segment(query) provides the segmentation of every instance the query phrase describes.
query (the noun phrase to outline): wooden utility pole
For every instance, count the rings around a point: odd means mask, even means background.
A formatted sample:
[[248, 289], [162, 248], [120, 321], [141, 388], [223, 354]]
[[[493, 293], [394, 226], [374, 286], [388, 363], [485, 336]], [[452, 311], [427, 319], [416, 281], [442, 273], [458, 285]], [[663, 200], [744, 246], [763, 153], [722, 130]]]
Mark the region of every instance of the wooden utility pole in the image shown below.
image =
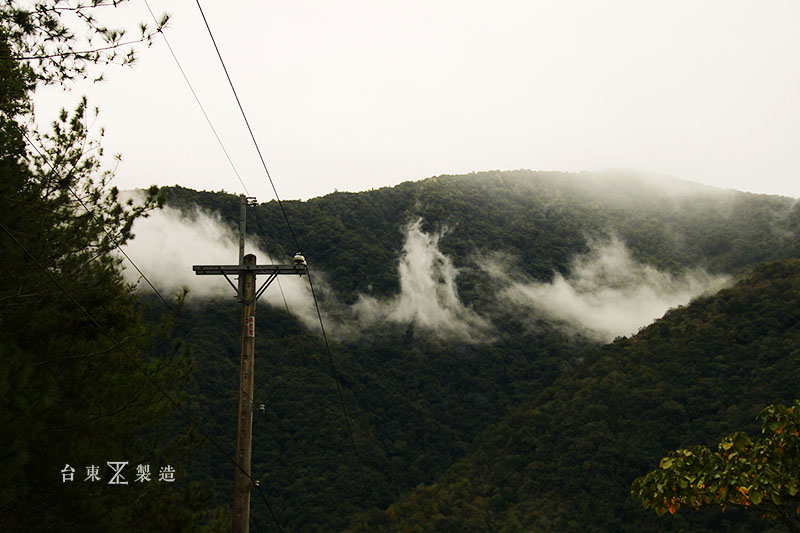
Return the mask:
[[[242, 290], [241, 350], [240, 363], [236, 460], [241, 469], [237, 468], [234, 473], [234, 488], [233, 529], [234, 533], [245, 533], [249, 531], [249, 516], [251, 481], [249, 475], [251, 471], [254, 376], [255, 322], [256, 301], [255, 296], [255, 272], [247, 271], [239, 275]], [[256, 266], [256, 256], [249, 254], [243, 257], [243, 264]]]
[[[256, 255], [244, 255], [246, 224], [246, 208], [255, 205], [255, 199], [241, 196], [239, 236], [239, 265], [194, 265], [193, 269], [197, 275], [223, 275], [236, 292], [238, 301], [242, 304], [241, 337], [241, 345], [237, 421], [237, 441], [234, 459], [237, 465], [234, 476], [233, 533], [249, 533], [250, 492], [253, 487], [251, 472], [252, 444], [252, 429], [254, 401], [255, 314], [257, 300], [278, 275], [302, 275], [307, 273], [305, 260], [299, 252], [294, 257], [293, 265], [257, 265]], [[256, 291], [256, 273], [269, 275], [260, 288]], [[238, 275], [238, 284], [234, 285], [228, 275]]]

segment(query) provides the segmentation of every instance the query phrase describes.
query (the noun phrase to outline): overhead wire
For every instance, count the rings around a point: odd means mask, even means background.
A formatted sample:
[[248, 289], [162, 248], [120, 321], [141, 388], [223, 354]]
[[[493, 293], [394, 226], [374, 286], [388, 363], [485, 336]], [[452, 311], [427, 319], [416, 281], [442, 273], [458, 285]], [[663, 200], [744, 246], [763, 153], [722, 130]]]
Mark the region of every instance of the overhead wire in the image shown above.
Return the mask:
[[[213, 124], [182, 65], [164, 32], [160, 28], [157, 32], [161, 34], [170, 53], [190, 91], [194, 99], [203, 115], [235, 175], [247, 196], [251, 195], [245, 183]], [[276, 279], [284, 302], [287, 313], [291, 316], [288, 304], [285, 297], [282, 285], [279, 278]], [[150, 6], [148, 0], [143, 0], [153, 20], [158, 24], [158, 19]], [[273, 261], [267, 251], [269, 262]]]
[[[33, 254], [26, 249], [6, 226], [0, 223], [0, 227], [12, 240], [58, 288], [93, 324], [145, 377], [195, 428], [207, 440], [242, 472], [251, 482], [264, 502], [279, 531], [284, 531], [272, 508], [256, 480], [238, 464], [235, 459], [231, 459], [222, 447], [184, 410], [180, 404], [169, 395], [147, 371], [101, 325], [86, 308], [82, 306]], [[247, 188], [230, 157], [172, 48], [161, 30], [159, 29], [176, 63], [217, 140], [245, 192], [249, 195]], [[115, 249], [128, 261], [165, 305], [169, 306], [169, 303], [148, 277], [119, 244], [114, 244]], [[65, 187], [99, 226], [113, 244], [114, 238], [104, 225], [80, 197], [72, 187]], [[23, 129], [17, 126], [26, 141], [57, 177], [61, 178], [59, 173], [51, 162], [39, 149]], [[146, 0], [143, 0], [154, 19], [155, 15]], [[287, 313], [290, 313], [286, 300], [284, 296]]]
[[[251, 196], [241, 176], [235, 166], [231, 158], [207, 113], [192, 85], [178, 58], [168, 40], [165, 33], [160, 28], [158, 31], [162, 36], [166, 45], [194, 98], [226, 157], [246, 194]], [[150, 6], [148, 0], [143, 0], [153, 20], [158, 24], [158, 20]]]
[[[27, 251], [24, 247], [10, 232], [4, 225], [2, 228], [14, 241], [58, 287], [67, 297], [81, 309], [90, 319], [128, 359], [137, 364], [122, 348], [121, 345], [108, 335], [99, 324], [63, 287], [45, 268], [40, 262]], [[147, 375], [143, 368], [137, 365], [137, 369], [143, 372], [146, 376], [168, 400], [182, 412], [204, 437], [211, 441], [217, 449], [225, 453], [221, 446], [202, 430], [198, 423], [191, 418], [176, 402]], [[168, 306], [170, 305], [165, 298], [133, 260], [119, 245], [115, 245], [116, 249], [125, 257], [163, 302]], [[63, 180], [52, 163], [38, 148], [23, 129], [18, 126], [20, 132], [31, 147], [43, 160], [59, 180]], [[70, 187], [66, 187], [69, 191], [99, 226], [106, 235], [113, 241], [113, 237], [102, 222], [98, 219], [76, 192]], [[257, 488], [279, 530], [283, 531], [282, 527], [265, 496], [249, 473], [245, 473]], [[244, 469], [234, 460], [229, 458], [243, 473]]]
[[230, 457], [220, 444], [206, 432], [202, 428], [199, 424], [145, 369], [98, 321], [58, 280], [12, 233], [4, 224], [0, 223], [0, 227], [23, 253], [46, 275], [67, 298], [74, 305], [84, 314], [100, 333], [110, 341], [156, 389], [171, 405], [183, 415], [198, 432], [242, 472], [252, 483], [257, 490], [268, 509], [279, 531], [284, 531], [256, 480], [238, 464], [236, 460]]
[[[302, 250], [287, 213], [265, 161], [242, 104], [220, 51], [199, 0], [195, 0], [229, 84], [265, 172], [276, 198], [277, 202], [297, 250]], [[362, 463], [355, 440], [349, 415], [346, 408], [337, 371], [334, 364], [330, 343], [324, 328], [324, 324], [317, 297], [310, 272], [307, 267], [309, 284], [321, 328], [322, 335], [331, 368], [332, 374], [336, 382], [338, 395], [359, 470], [360, 477], [367, 493], [371, 492], [367, 483]]]
[[[295, 328], [297, 328], [297, 325], [292, 314], [289, 309], [288, 302], [285, 295], [282, 285], [280, 282], [280, 276], [276, 277], [276, 278], [287, 315], [290, 320]], [[270, 263], [273, 261], [271, 255], [268, 250], [268, 243], [263, 233], [259, 232], [260, 237], [263, 245], [264, 246], [264, 250]], [[256, 225], [260, 227], [260, 220], [258, 214], [257, 207], [253, 210], [256, 220]]]
[[[165, 33], [160, 28], [158, 31], [161, 35], [173, 59], [199, 108], [204, 117], [235, 175], [246, 195], [250, 197], [250, 193], [241, 175], [238, 170], [212, 122], [190, 80], [169, 41]], [[283, 531], [275, 515], [268, 502], [266, 496], [261, 489], [259, 485], [255, 484], [258, 490], [279, 530]], [[284, 292], [280, 279], [276, 278], [287, 315], [293, 320]], [[143, 0], [154, 22], [158, 23], [158, 20], [148, 1]], [[248, 398], [251, 403], [255, 404], [255, 399], [244, 389], [239, 390]], [[267, 250], [267, 258], [272, 263], [272, 258]], [[252, 481], [254, 479], [247, 474]], [[255, 397], [259, 395], [254, 392]], [[237, 463], [237, 468], [241, 468]]]
[[[242, 472], [250, 479], [266, 506], [279, 531], [283, 531], [282, 527], [266, 497], [254, 478], [239, 465], [235, 460], [230, 458], [221, 446], [201, 428], [197, 422], [188, 415], [176, 401], [170, 397], [140, 365], [122, 347], [116, 340], [111, 337], [84, 307], [80, 305], [34, 256], [16, 239], [6, 227], [1, 227], [9, 236], [23, 251], [57, 286], [123, 354], [133, 363], [169, 402], [181, 412], [200, 433], [231, 461]], [[228, 161], [245, 192], [249, 195], [248, 190], [196, 93], [172, 48], [161, 30], [160, 31], [170, 52]], [[115, 244], [115, 249], [128, 261], [165, 305], [171, 305], [148, 277], [119, 244]], [[80, 197], [72, 187], [66, 188], [98, 225], [113, 243], [114, 238], [104, 225]], [[51, 161], [39, 149], [23, 129], [19, 128], [26, 141], [57, 177], [61, 177]], [[148, 10], [154, 18], [156, 18], [148, 2], [144, 0]], [[284, 302], [288, 314], [290, 312], [284, 295]]]
[[307, 269], [307, 275], [315, 308], [319, 321], [321, 332], [328, 357], [330, 367], [337, 386], [337, 392], [344, 415], [350, 439], [357, 462], [360, 476], [368, 493], [369, 491], [363, 469], [362, 463], [354, 437], [349, 415], [347, 411], [338, 374], [335, 367], [332, 352], [323, 321], [317, 297], [315, 292], [310, 269]]
[[[124, 250], [120, 244], [115, 244], [115, 249], [121, 253], [145, 281], [159, 298], [168, 308], [172, 306], [144, 273]], [[93, 219], [100, 227], [109, 239], [114, 243], [114, 238], [104, 225], [73, 189], [67, 185], [67, 189]], [[26, 141], [31, 147], [47, 165], [60, 181], [62, 180], [61, 176], [52, 163], [39, 149], [33, 142], [25, 131], [18, 125], [17, 126]]]
[[195, 0], [198, 7], [225, 74], [249, 133], [255, 147], [263, 168], [268, 178], [276, 198], [277, 202], [289, 229], [290, 233], [298, 252], [301, 251], [300, 245], [289, 220], [288, 216], [269, 171], [262, 153], [238, 95], [215, 39], [199, 0]]

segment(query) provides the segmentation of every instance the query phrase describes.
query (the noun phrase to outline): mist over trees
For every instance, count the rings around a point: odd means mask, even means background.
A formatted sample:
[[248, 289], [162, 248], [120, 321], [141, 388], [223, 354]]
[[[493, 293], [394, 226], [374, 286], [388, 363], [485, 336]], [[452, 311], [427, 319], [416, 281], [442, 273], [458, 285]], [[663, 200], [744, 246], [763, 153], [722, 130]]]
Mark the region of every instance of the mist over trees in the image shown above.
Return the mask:
[[508, 531], [570, 531], [581, 529], [604, 531], [769, 531], [775, 525], [762, 520], [760, 514], [730, 507], [724, 512], [718, 508], [682, 509], [661, 519], [629, 497], [632, 480], [650, 471], [672, 449], [701, 443], [714, 445], [733, 431], [757, 432], [756, 415], [768, 403], [792, 404], [800, 371], [798, 356], [800, 265], [796, 259], [762, 266], [735, 286], [675, 310], [631, 338], [622, 338], [595, 351], [571, 372], [566, 372], [538, 395], [481, 434], [469, 452], [434, 483], [416, 488], [380, 514], [363, 513], [352, 525], [354, 531], [382, 530], [391, 531], [423, 530]]
[[[726, 191], [632, 173], [566, 173], [521, 170], [438, 177], [360, 193], [340, 193], [284, 204], [309, 265], [319, 277], [320, 296], [349, 422], [345, 420], [305, 286], [288, 284], [283, 298], [274, 286], [258, 313], [255, 390], [253, 472], [276, 514], [274, 520], [256, 497], [252, 502], [252, 529], [296, 531], [576, 531], [759, 531], [772, 525], [738, 510], [707, 509], [660, 518], [630, 498], [630, 485], [673, 449], [715, 444], [734, 431], [757, 431], [755, 416], [766, 404], [792, 404], [800, 372], [800, 240], [800, 207], [795, 199]], [[4, 531], [220, 531], [228, 529], [233, 465], [202, 433], [234, 455], [239, 311], [222, 280], [222, 292], [194, 285], [186, 298], [172, 298], [186, 278], [161, 276], [163, 267], [192, 276], [188, 247], [224, 257], [231, 248], [227, 233], [238, 220], [239, 200], [232, 194], [173, 187], [126, 196], [117, 191], [90, 125], [95, 113], [84, 99], [45, 128], [33, 121], [30, 95], [43, 84], [61, 84], [80, 77], [99, 78], [108, 62], [131, 63], [130, 40], [145, 45], [167, 20], [125, 35], [86, 16], [67, 28], [64, 17], [102, 7], [51, 0], [23, 8], [13, 1], [0, 7], [0, 493], [0, 528]], [[251, 208], [248, 227], [261, 262], [282, 262], [297, 252], [276, 201]], [[124, 243], [161, 292], [162, 300], [118, 254]], [[109, 461], [128, 461], [127, 486], [110, 485]], [[181, 225], [184, 233], [169, 243], [150, 230]], [[153, 481], [136, 483], [134, 465], [150, 465]], [[176, 482], [158, 482], [159, 468], [175, 467]], [[85, 32], [104, 50], [85, 52]], [[158, 263], [162, 248], [180, 263]], [[99, 466], [100, 481], [91, 481], [91, 466]]]
[[[481, 531], [568, 530], [593, 524], [604, 530], [671, 530], [691, 523], [711, 531], [740, 515], [662, 522], [629, 499], [630, 484], [672, 447], [714, 439], [753, 423], [754, 410], [774, 401], [791, 401], [790, 384], [797, 370], [784, 348], [762, 356], [756, 343], [744, 355], [736, 347], [750, 320], [769, 321], [784, 314], [794, 303], [777, 305], [764, 290], [772, 284], [779, 295], [793, 270], [775, 266], [751, 295], [766, 300], [742, 301], [727, 315], [697, 313], [708, 299], [668, 313], [659, 329], [645, 328], [639, 335], [612, 343], [619, 349], [643, 335], [641, 355], [656, 352], [666, 382], [653, 381], [650, 356], [638, 355], [642, 369], [622, 357], [614, 368], [597, 364], [602, 339], [540, 306], [522, 306], [501, 297], [514, 284], [545, 287], [563, 277], [576, 290], [609, 291], [622, 305], [632, 298], [627, 288], [664, 285], [671, 294], [688, 273], [728, 278], [731, 285], [762, 261], [792, 256], [798, 227], [796, 201], [623, 175], [564, 174], [517, 171], [441, 177], [363, 193], [338, 193], [286, 206], [310, 266], [323, 274], [329, 289], [322, 309], [328, 313], [346, 400], [370, 487], [362, 487], [335, 404], [333, 379], [327, 374], [320, 340], [289, 316], [280, 301], [259, 320], [260, 359], [255, 371], [267, 412], [256, 424], [254, 458], [291, 529], [364, 530], [452, 529]], [[491, 322], [494, 336], [482, 342], [435, 333], [415, 314], [393, 322], [379, 312], [401, 299], [409, 236], [427, 250], [416, 272], [436, 281], [426, 292], [444, 307], [453, 289], [461, 305]], [[202, 337], [207, 348], [195, 351], [199, 365], [219, 365], [212, 336], [224, 337], [223, 303], [208, 305], [190, 295], [191, 323], [178, 321], [177, 330]], [[234, 195], [167, 188], [167, 205], [192, 213], [198, 206], [232, 228], [238, 212]], [[282, 232], [278, 207], [272, 201], [252, 210], [254, 240], [277, 261], [291, 253], [291, 238]], [[374, 302], [379, 326], [351, 336], [348, 329], [359, 318], [346, 313], [365, 299]], [[593, 384], [611, 380], [635, 399], [592, 391]], [[757, 357], [777, 358], [786, 374], [767, 373]], [[583, 435], [580, 446], [558, 440], [563, 431]], [[789, 347], [792, 341], [771, 338], [784, 330], [778, 328], [761, 341]], [[554, 397], [566, 400], [574, 395], [581, 403], [562, 411]], [[199, 382], [218, 381], [218, 371], [195, 374]], [[722, 366], [711, 364], [728, 351], [739, 355]], [[690, 312], [693, 326], [669, 324]], [[269, 527], [262, 510], [253, 507], [256, 523]], [[303, 313], [301, 299], [289, 306], [293, 315]], [[446, 261], [456, 270], [451, 290]], [[205, 393], [214, 406], [225, 398]], [[442, 267], [425, 275], [424, 269], [437, 262]], [[235, 324], [235, 310], [228, 310], [227, 324]], [[788, 318], [786, 335], [793, 335], [795, 324]], [[664, 393], [671, 398], [643, 402]], [[199, 383], [196, 390], [215, 390]]]

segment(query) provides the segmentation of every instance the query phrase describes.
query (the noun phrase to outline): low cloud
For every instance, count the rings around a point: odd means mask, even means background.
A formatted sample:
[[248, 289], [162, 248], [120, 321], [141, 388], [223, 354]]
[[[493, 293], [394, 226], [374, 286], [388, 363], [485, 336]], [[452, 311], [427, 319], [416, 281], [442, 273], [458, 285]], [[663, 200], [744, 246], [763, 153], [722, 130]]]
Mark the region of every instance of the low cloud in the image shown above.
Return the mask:
[[421, 230], [422, 219], [417, 219], [406, 227], [406, 237], [398, 270], [400, 285], [400, 293], [390, 299], [382, 299], [361, 295], [352, 308], [362, 327], [373, 327], [384, 321], [401, 324], [412, 324], [421, 329], [429, 331], [444, 339], [460, 339], [475, 343], [491, 339], [492, 327], [488, 321], [460, 302], [455, 281], [458, 272], [451, 260], [439, 250], [438, 245], [442, 233], [428, 234]]
[[[478, 342], [488, 340], [492, 329], [490, 323], [462, 304], [458, 297], [455, 279], [458, 273], [451, 260], [439, 251], [438, 244], [441, 234], [426, 234], [421, 229], [421, 219], [406, 227], [406, 239], [399, 265], [400, 292], [396, 297], [380, 299], [362, 295], [354, 305], [349, 307], [340, 304], [327, 286], [323, 272], [315, 272], [315, 286], [325, 298], [324, 319], [334, 337], [358, 337], [383, 323], [412, 324], [441, 338]], [[235, 292], [222, 276], [196, 276], [191, 265], [234, 264], [238, 263], [238, 238], [234, 231], [218, 215], [197, 209], [185, 213], [168, 206], [136, 221], [133, 229], [135, 236], [124, 248], [162, 294], [174, 293], [188, 287], [192, 298], [234, 298]], [[309, 328], [316, 330], [319, 326], [307, 280], [292, 276], [283, 276], [264, 293], [262, 299], [275, 306], [283, 307], [282, 288], [290, 310]], [[143, 290], [150, 290], [137, 271], [126, 260], [123, 264], [125, 279]], [[256, 255], [261, 263], [273, 262], [257, 244], [248, 239], [247, 251]], [[279, 262], [290, 261], [282, 258]]]
[[612, 341], [615, 337], [634, 334], [642, 327], [661, 317], [668, 309], [685, 304], [700, 295], [719, 290], [730, 280], [727, 276], [714, 276], [698, 269], [687, 271], [680, 275], [672, 275], [636, 261], [622, 242], [616, 238], [604, 243], [594, 243], [588, 253], [574, 258], [567, 276], [556, 274], [551, 282], [545, 283], [511, 277], [498, 259], [482, 262], [482, 267], [496, 279], [501, 280], [505, 286], [499, 293], [500, 299], [521, 307], [531, 309], [557, 320], [569, 327], [601, 341]]
[[[559, 321], [567, 327], [601, 341], [609, 341], [618, 336], [633, 334], [665, 313], [670, 308], [685, 304], [701, 294], [717, 290], [729, 282], [726, 276], [713, 276], [697, 268], [675, 276], [636, 261], [621, 241], [614, 239], [594, 244], [588, 253], [574, 257], [567, 275], [556, 274], [550, 283], [533, 281], [518, 273], [507, 258], [478, 259], [476, 263], [496, 281], [495, 297], [499, 304], [530, 312], [532, 320], [543, 315]], [[394, 297], [383, 298], [361, 295], [355, 304], [349, 307], [340, 304], [325, 283], [323, 272], [315, 274], [315, 284], [325, 297], [324, 319], [334, 337], [356, 337], [374, 330], [384, 324], [413, 324], [416, 330], [431, 333], [442, 339], [470, 342], [491, 342], [498, 333], [489, 320], [461, 302], [456, 283], [458, 272], [451, 260], [438, 249], [442, 233], [429, 234], [422, 231], [422, 220], [418, 219], [405, 227], [405, 241], [398, 267], [400, 290]], [[207, 264], [234, 264], [238, 262], [238, 241], [234, 231], [216, 215], [196, 209], [188, 214], [166, 206], [134, 224], [135, 237], [124, 248], [162, 294], [176, 293], [186, 286], [192, 297], [234, 298], [235, 292], [222, 276], [196, 276], [191, 265]], [[316, 330], [319, 326], [307, 280], [293, 276], [283, 276], [264, 293], [261, 300], [282, 308], [284, 295], [290, 309], [307, 327]], [[288, 258], [270, 258], [256, 243], [248, 240], [247, 251], [257, 255], [260, 263], [289, 262]], [[124, 277], [144, 290], [149, 290], [136, 270], [124, 261]]]
[[[192, 265], [230, 265], [238, 263], [238, 235], [216, 215], [198, 209], [185, 213], [167, 206], [135, 221], [133, 229], [135, 237], [125, 245], [124, 249], [153, 284], [166, 296], [180, 291], [185, 287], [189, 289], [191, 297], [235, 298], [235, 291], [222, 276], [197, 276], [192, 269]], [[260, 300], [279, 307], [284, 307], [282, 290], [290, 309], [309, 326], [317, 324], [307, 280], [296, 276], [281, 276], [279, 285], [277, 279], [265, 292]], [[290, 263], [288, 258], [271, 258], [251, 238], [246, 241], [246, 252], [255, 254], [259, 263]], [[140, 275], [127, 261], [123, 261], [123, 275], [128, 282], [137, 284], [140, 290], [150, 290]], [[264, 282], [265, 276], [259, 276], [257, 282]], [[229, 276], [232, 282], [236, 284], [236, 276]]]

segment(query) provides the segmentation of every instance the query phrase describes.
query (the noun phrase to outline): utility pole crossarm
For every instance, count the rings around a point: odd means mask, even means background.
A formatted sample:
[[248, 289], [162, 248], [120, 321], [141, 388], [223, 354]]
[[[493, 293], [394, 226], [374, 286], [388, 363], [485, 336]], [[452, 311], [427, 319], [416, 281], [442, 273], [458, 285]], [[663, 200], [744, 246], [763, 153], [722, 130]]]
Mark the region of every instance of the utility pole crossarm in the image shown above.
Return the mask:
[[245, 272], [253, 272], [254, 274], [279, 275], [303, 275], [307, 273], [307, 266], [302, 264], [264, 265], [245, 265], [194, 265], [192, 268], [196, 275], [235, 275]]
[[[255, 198], [240, 197], [239, 265], [196, 265], [192, 267], [196, 275], [222, 275], [236, 291], [238, 300], [242, 306], [241, 329], [241, 348], [237, 421], [237, 434], [235, 460], [237, 468], [234, 472], [233, 533], [248, 533], [250, 508], [252, 440], [255, 342], [255, 322], [256, 300], [279, 275], [297, 275], [302, 276], [308, 273], [305, 259], [299, 251], [293, 258], [293, 264], [269, 265], [258, 265], [255, 254], [245, 255], [246, 207], [257, 205]], [[256, 275], [268, 275], [260, 288], [256, 289]], [[238, 288], [230, 279], [227, 275], [238, 275]]]

